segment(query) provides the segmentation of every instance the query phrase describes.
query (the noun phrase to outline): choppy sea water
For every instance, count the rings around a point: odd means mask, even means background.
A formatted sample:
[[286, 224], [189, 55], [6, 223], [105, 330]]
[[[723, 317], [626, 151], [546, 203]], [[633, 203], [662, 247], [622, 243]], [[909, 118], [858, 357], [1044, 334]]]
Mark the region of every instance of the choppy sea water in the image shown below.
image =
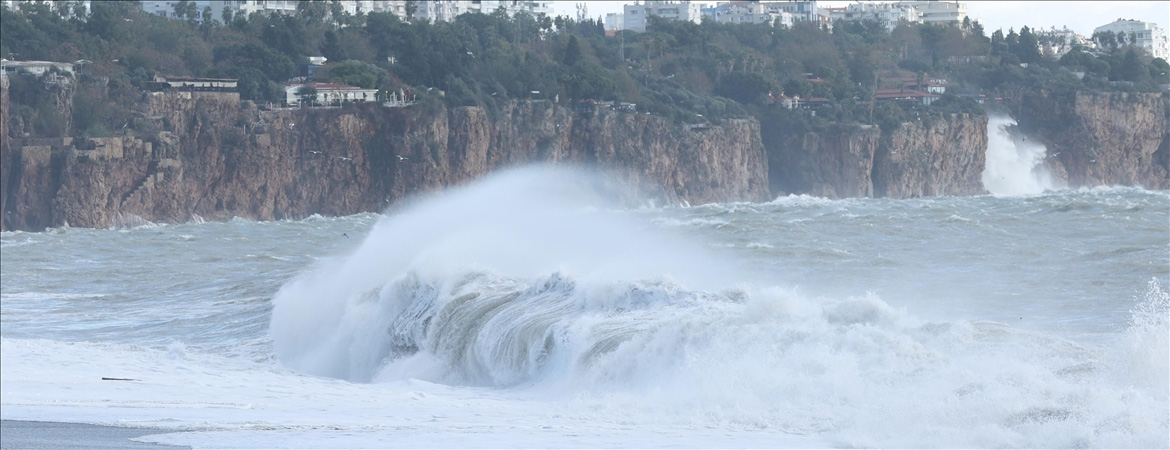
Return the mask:
[[142, 426], [161, 430], [144, 440], [205, 448], [240, 447], [1158, 447], [1169, 447], [1170, 194], [1125, 187], [1064, 190], [1014, 197], [832, 200], [790, 195], [770, 202], [630, 209], [609, 204], [587, 174], [532, 168], [500, 174], [473, 185], [375, 214], [274, 222], [195, 223], [102, 230], [68, 228], [0, 234], [2, 418]]

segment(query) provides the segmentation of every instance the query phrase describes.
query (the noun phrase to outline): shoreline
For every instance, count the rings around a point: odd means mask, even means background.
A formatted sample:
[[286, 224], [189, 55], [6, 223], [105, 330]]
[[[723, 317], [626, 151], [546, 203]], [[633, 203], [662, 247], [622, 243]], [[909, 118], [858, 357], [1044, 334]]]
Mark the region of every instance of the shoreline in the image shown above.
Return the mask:
[[4, 437], [0, 442], [0, 449], [117, 449], [164, 450], [189, 449], [192, 447], [157, 444], [135, 441], [131, 439], [147, 435], [169, 433], [164, 430], [146, 428], [107, 426], [65, 422], [31, 421], [1, 419], [0, 424], [0, 433]]

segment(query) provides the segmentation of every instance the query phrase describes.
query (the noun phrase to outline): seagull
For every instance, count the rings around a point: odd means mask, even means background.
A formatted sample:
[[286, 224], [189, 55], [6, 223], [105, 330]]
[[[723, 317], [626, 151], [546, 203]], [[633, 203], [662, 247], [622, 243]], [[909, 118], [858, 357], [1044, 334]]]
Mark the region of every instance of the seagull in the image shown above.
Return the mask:
[[319, 154], [322, 152], [318, 151], [311, 151], [308, 153], [315, 154]]
[[341, 159], [347, 161], [352, 161], [352, 158], [344, 157], [338, 157]]
[[400, 161], [404, 160], [408, 160], [409, 158], [399, 155], [395, 155]]

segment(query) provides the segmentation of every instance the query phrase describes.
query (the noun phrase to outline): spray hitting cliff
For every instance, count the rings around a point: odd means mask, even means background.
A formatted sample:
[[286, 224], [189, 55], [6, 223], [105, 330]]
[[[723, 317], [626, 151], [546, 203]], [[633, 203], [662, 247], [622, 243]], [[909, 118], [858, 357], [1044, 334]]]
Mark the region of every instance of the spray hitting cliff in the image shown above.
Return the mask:
[[474, 107], [386, 108], [374, 105], [336, 109], [261, 111], [231, 93], [156, 93], [149, 96], [144, 115], [158, 122], [158, 132], [104, 138], [12, 138], [7, 86], [0, 90], [0, 163], [4, 229], [36, 230], [67, 223], [74, 226], [107, 227], [143, 221], [182, 222], [198, 217], [216, 220], [238, 217], [264, 220], [377, 211], [412, 195], [462, 184], [502, 168], [540, 162], [589, 166], [610, 172], [625, 197], [695, 203], [764, 200], [775, 194], [802, 193], [831, 197], [909, 197], [983, 194], [1012, 195], [1036, 193], [1050, 188], [1123, 184], [1155, 189], [1170, 189], [1170, 132], [1165, 101], [1160, 94], [1035, 93], [1008, 100], [1021, 124], [979, 115], [953, 114], [903, 124], [885, 131], [875, 126], [834, 124], [822, 129], [792, 131], [773, 121], [729, 120], [718, 126], [691, 130], [654, 116], [607, 110], [575, 111], [547, 102], [512, 102], [493, 112]]
[[625, 197], [674, 202], [760, 201], [768, 199], [766, 159], [755, 120], [732, 120], [705, 130], [689, 130], [652, 116], [606, 110], [577, 112], [546, 102], [511, 102], [493, 116], [481, 108], [386, 108], [376, 105], [335, 109], [260, 111], [228, 93], [152, 93], [147, 114], [159, 121], [162, 131], [150, 136], [83, 139], [20, 139], [4, 155], [14, 159], [10, 192], [6, 192], [5, 229], [40, 229], [67, 223], [72, 226], [107, 227], [140, 221], [181, 222], [192, 218], [227, 219], [235, 216], [263, 220], [378, 211], [407, 196], [462, 184], [499, 168], [541, 162], [581, 165], [613, 173]]
[[1040, 194], [1047, 190], [1059, 189], [1065, 182], [1054, 177], [1048, 163], [1049, 155], [1044, 144], [1035, 139], [1029, 140], [1018, 129], [1018, 124], [1006, 114], [994, 113], [989, 117], [988, 132], [988, 146], [986, 154], [986, 166], [982, 176], [982, 182], [990, 193], [997, 196], [1015, 196]]
[[1048, 151], [1047, 165], [1057, 177], [1067, 181], [1068, 186], [1135, 185], [1157, 190], [1170, 189], [1170, 119], [1167, 115], [1167, 100], [1164, 93], [1104, 93], [1076, 92], [1060, 93], [1041, 91], [1023, 93], [1013, 100], [1013, 114], [1028, 133], [1042, 140]]

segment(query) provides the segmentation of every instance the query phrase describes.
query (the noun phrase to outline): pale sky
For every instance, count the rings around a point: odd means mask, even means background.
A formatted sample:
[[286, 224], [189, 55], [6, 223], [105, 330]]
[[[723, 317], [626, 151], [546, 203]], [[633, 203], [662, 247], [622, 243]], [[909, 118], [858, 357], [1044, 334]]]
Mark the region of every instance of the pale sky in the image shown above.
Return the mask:
[[[1119, 18], [1132, 19], [1156, 23], [1165, 31], [1170, 31], [1170, 1], [966, 1], [969, 16], [982, 22], [988, 36], [997, 29], [1003, 29], [1006, 33], [1009, 27], [1017, 31], [1024, 25], [1034, 28], [1044, 28], [1065, 26], [1080, 34], [1090, 36], [1096, 27], [1110, 23]], [[589, 17], [603, 16], [608, 12], [622, 12], [622, 6], [633, 1], [588, 1], [587, 5]], [[576, 1], [554, 1], [554, 15], [576, 16]], [[818, 5], [838, 7], [853, 3], [849, 1], [819, 1]], [[716, 2], [699, 2], [709, 4]]]

